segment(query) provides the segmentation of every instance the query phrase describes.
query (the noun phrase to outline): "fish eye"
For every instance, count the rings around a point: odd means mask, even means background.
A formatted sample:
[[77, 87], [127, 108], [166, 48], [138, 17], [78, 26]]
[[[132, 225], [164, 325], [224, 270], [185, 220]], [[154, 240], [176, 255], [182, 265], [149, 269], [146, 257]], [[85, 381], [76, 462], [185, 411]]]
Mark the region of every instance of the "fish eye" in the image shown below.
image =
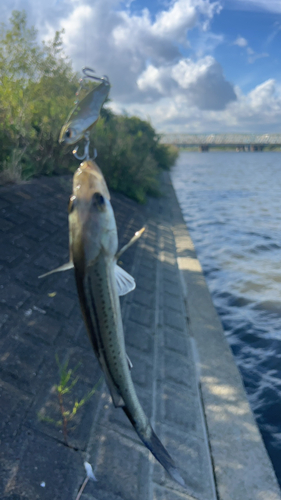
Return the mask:
[[68, 209], [68, 213], [71, 214], [75, 207], [77, 203], [77, 201], [76, 196], [74, 196], [72, 195], [69, 200]]
[[65, 134], [66, 138], [71, 138], [72, 136], [72, 131], [69, 127], [69, 129], [67, 129]]
[[100, 210], [102, 210], [103, 209], [105, 204], [105, 200], [103, 196], [99, 193], [97, 192], [96, 194], [95, 192], [92, 198], [92, 201], [95, 206]]

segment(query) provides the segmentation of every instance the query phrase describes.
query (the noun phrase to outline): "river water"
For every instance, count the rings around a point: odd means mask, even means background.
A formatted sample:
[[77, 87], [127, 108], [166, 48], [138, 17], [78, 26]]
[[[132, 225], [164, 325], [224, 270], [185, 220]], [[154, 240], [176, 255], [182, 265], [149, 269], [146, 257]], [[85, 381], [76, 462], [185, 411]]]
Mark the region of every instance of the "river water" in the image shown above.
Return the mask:
[[194, 243], [216, 308], [219, 314], [228, 340], [242, 375], [247, 394], [277, 476], [281, 486], [281, 264], [281, 152], [255, 152], [251, 153], [219, 152], [200, 153], [182, 152], [172, 172], [172, 181], [186, 222]]

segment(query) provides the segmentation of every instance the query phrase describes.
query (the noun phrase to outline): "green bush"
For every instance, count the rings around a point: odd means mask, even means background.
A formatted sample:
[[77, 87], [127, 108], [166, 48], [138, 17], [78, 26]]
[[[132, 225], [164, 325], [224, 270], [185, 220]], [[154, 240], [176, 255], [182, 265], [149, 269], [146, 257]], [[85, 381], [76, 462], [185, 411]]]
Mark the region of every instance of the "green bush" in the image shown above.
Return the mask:
[[[37, 44], [35, 28], [28, 28], [25, 12], [13, 11], [8, 27], [2, 24], [0, 32], [0, 72], [1, 76], [0, 95], [0, 178], [2, 182], [17, 181], [40, 175], [51, 175], [72, 172], [77, 168], [77, 162], [71, 154], [72, 147], [63, 148], [58, 143], [60, 129], [73, 106], [75, 96], [79, 83], [79, 76], [73, 71], [71, 63], [62, 52], [61, 32], [57, 32], [53, 40], [47, 44]], [[109, 187], [143, 203], [147, 194], [155, 195], [159, 194], [158, 179], [160, 171], [169, 169], [176, 159], [177, 151], [160, 143], [160, 137], [149, 123], [136, 117], [118, 116], [108, 109], [102, 109], [101, 117], [92, 134], [92, 142], [98, 151], [98, 162], [103, 171]]]
[[0, 35], [0, 71], [1, 75], [0, 96], [0, 137], [2, 146], [0, 150], [0, 169], [4, 179], [25, 179], [34, 175], [58, 173], [65, 170], [69, 162], [58, 143], [58, 135], [66, 114], [66, 110], [73, 106], [73, 98], [78, 85], [78, 76], [72, 70], [71, 63], [63, 56], [62, 51], [61, 33], [57, 32], [54, 38], [50, 43], [39, 46], [36, 40], [36, 30], [27, 28], [26, 13], [14, 11], [10, 20], [10, 29], [2, 24]]
[[145, 202], [146, 195], [151, 195], [156, 196], [160, 194], [159, 189], [159, 175], [161, 170], [168, 169], [173, 165], [177, 156], [177, 150], [173, 151], [167, 146], [160, 143], [160, 138], [149, 123], [136, 117], [118, 116], [103, 108], [101, 115], [102, 115], [93, 133], [93, 141], [98, 152], [97, 162], [103, 171], [106, 180], [110, 188], [123, 193], [132, 198], [142, 203]]

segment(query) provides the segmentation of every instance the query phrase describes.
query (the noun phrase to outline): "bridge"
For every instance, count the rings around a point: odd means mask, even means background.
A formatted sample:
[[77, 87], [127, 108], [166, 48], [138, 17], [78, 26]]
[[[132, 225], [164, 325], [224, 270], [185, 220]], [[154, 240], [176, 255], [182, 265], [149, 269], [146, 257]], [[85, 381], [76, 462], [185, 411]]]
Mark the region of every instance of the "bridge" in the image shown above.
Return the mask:
[[213, 148], [218, 147], [227, 147], [236, 148], [237, 151], [262, 151], [266, 146], [281, 147], [281, 134], [264, 134], [260, 135], [250, 134], [184, 134], [171, 133], [169, 134], [161, 134], [161, 143], [170, 144], [180, 147], [198, 147], [200, 151], [208, 151], [211, 146]]

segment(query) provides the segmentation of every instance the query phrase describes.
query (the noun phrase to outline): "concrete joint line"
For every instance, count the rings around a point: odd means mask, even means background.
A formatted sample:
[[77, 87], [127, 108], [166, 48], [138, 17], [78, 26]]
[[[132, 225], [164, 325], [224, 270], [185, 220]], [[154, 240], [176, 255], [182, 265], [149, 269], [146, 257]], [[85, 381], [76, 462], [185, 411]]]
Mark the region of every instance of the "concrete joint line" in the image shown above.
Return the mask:
[[[158, 346], [159, 338], [160, 316], [160, 306], [159, 302], [160, 298], [159, 296], [160, 290], [160, 280], [161, 244], [160, 228], [156, 226], [157, 236], [157, 243], [156, 278], [156, 291], [155, 304], [154, 327], [154, 338], [153, 336], [154, 343], [153, 350], [154, 356], [153, 360], [152, 383], [152, 405], [151, 424], [154, 429], [156, 419], [157, 383], [158, 378], [157, 374], [158, 366]], [[154, 485], [153, 481], [154, 465], [154, 459], [150, 460], [149, 469], [149, 487], [148, 500], [152, 500], [154, 497]]]

